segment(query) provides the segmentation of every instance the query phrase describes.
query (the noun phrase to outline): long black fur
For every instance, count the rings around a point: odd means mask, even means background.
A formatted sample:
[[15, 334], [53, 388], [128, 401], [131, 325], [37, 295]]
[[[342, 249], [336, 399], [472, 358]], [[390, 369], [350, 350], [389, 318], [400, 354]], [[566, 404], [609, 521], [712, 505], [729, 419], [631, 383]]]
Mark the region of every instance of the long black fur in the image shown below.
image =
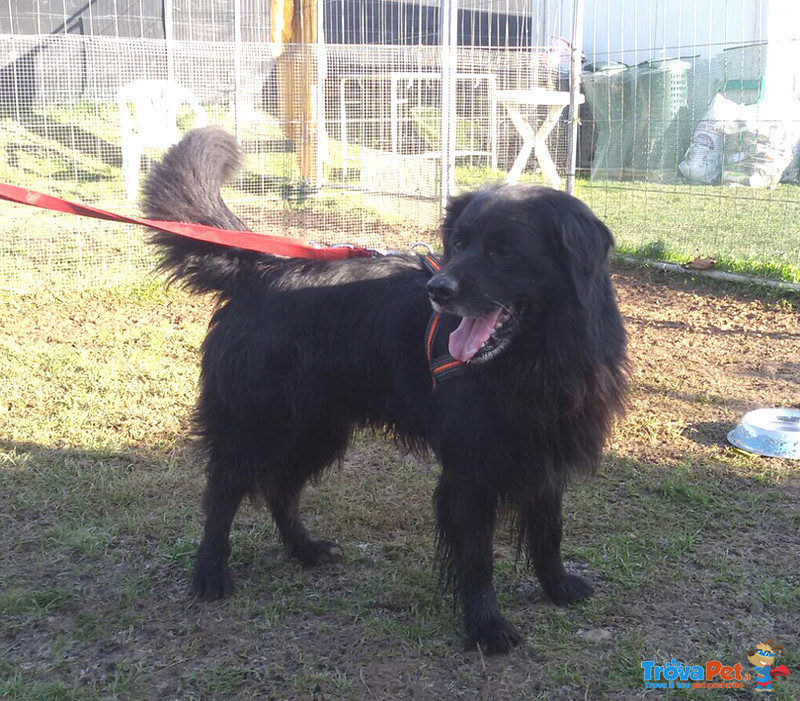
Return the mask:
[[[158, 232], [152, 239], [162, 252], [161, 268], [196, 292], [214, 291], [219, 301], [204, 343], [196, 427], [209, 454], [204, 533], [197, 555], [192, 590], [201, 599], [214, 600], [229, 595], [233, 587], [228, 565], [230, 527], [242, 498], [252, 494], [265, 498], [289, 554], [305, 565], [320, 564], [341, 554], [335, 543], [310, 537], [298, 512], [302, 486], [343, 455], [354, 427], [369, 426], [390, 431], [412, 448], [430, 446], [443, 467], [434, 497], [438, 548], [444, 580], [451, 586], [463, 612], [468, 640], [488, 653], [506, 652], [522, 638], [499, 612], [493, 587], [493, 534], [498, 513], [510, 511], [520, 547], [550, 599], [561, 606], [590, 596], [592, 587], [583, 579], [565, 572], [560, 555], [562, 496], [569, 478], [594, 471], [614, 417], [622, 411], [626, 374], [626, 340], [607, 266], [612, 235], [583, 203], [559, 191], [529, 186], [502, 186], [452, 198], [443, 223], [444, 267], [432, 278], [417, 254], [328, 262], [282, 259]], [[219, 185], [241, 165], [241, 155], [234, 138], [217, 128], [192, 131], [153, 168], [145, 184], [144, 211], [152, 218], [196, 222], [228, 228], [245, 228], [220, 199]], [[480, 316], [502, 305], [513, 313], [505, 331], [505, 346], [492, 357], [473, 359], [460, 373], [433, 386], [424, 350], [424, 334], [433, 304], [445, 313], [443, 325], [451, 332], [461, 316]]]

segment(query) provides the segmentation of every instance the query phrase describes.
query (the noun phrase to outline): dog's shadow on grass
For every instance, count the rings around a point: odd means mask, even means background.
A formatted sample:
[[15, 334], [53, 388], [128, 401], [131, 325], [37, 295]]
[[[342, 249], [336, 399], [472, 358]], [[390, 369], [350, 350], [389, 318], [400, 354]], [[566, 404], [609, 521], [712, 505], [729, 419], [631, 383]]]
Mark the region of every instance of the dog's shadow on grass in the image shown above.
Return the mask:
[[727, 435], [735, 427], [729, 422], [712, 421], [710, 422], [701, 422], [690, 424], [683, 430], [683, 435], [687, 438], [700, 445], [708, 447], [731, 447], [727, 440]]
[[0, 439], [0, 455], [0, 465], [3, 461], [13, 463], [25, 457], [41, 467], [50, 467], [67, 466], [73, 464], [86, 467], [93, 465], [97, 467], [112, 468], [131, 471], [144, 468], [152, 468], [167, 461], [186, 461], [192, 459], [193, 449], [191, 445], [183, 446], [169, 452], [145, 446], [110, 448], [98, 448], [63, 446], [50, 446], [33, 442]]

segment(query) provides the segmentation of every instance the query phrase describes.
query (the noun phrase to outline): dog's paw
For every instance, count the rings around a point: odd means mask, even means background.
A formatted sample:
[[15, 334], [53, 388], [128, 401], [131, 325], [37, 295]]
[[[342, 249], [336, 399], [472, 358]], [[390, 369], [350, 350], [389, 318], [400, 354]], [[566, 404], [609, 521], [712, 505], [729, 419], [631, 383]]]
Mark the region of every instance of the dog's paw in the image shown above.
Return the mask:
[[298, 560], [303, 567], [311, 567], [337, 561], [343, 556], [343, 550], [338, 544], [332, 541], [320, 540], [309, 540], [301, 545], [293, 547], [290, 552], [291, 556]]
[[485, 655], [504, 654], [520, 644], [523, 639], [521, 634], [507, 621], [502, 616], [483, 622], [480, 626], [477, 634], [471, 637], [469, 648], [474, 649], [476, 644]]
[[550, 599], [558, 606], [564, 606], [584, 600], [590, 597], [593, 593], [593, 588], [587, 581], [576, 575], [565, 574], [563, 580], [558, 588], [547, 592]]
[[228, 597], [234, 590], [233, 580], [226, 566], [221, 567], [209, 568], [199, 566], [195, 568], [191, 589], [191, 594], [200, 599], [206, 601], [214, 601]]

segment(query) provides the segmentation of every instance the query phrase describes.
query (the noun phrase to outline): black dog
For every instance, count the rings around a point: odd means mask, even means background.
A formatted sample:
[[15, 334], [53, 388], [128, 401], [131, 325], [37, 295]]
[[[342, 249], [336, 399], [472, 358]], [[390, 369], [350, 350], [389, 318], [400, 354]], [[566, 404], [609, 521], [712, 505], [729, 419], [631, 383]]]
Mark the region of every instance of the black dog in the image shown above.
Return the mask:
[[[585, 580], [565, 572], [560, 553], [562, 495], [568, 478], [594, 470], [613, 419], [621, 410], [625, 388], [626, 338], [606, 264], [612, 235], [582, 202], [556, 190], [527, 186], [502, 186], [452, 198], [442, 226], [444, 254], [441, 270], [433, 274], [422, 256], [410, 254], [327, 262], [279, 258], [160, 233], [153, 236], [162, 253], [161, 267], [194, 291], [214, 291], [220, 301], [203, 346], [201, 390], [195, 423], [209, 454], [204, 533], [195, 564], [193, 593], [210, 601], [232, 593], [228, 566], [230, 525], [243, 497], [251, 493], [265, 498], [290, 556], [313, 566], [341, 554], [337, 544], [309, 536], [298, 510], [303, 485], [342, 456], [355, 426], [387, 428], [410, 448], [429, 446], [443, 465], [434, 498], [443, 575], [463, 609], [469, 641], [489, 653], [506, 652], [522, 638], [499, 612], [493, 587], [493, 533], [498, 512], [510, 511], [520, 545], [548, 597], [559, 606], [587, 598], [593, 590]], [[216, 127], [192, 131], [153, 168], [145, 186], [144, 210], [151, 218], [202, 223], [227, 228], [245, 228], [221, 201], [219, 185], [240, 166], [241, 154], [234, 139]], [[434, 380], [426, 346], [447, 360]], [[426, 335], [432, 306], [442, 314], [433, 321], [445, 335]]]

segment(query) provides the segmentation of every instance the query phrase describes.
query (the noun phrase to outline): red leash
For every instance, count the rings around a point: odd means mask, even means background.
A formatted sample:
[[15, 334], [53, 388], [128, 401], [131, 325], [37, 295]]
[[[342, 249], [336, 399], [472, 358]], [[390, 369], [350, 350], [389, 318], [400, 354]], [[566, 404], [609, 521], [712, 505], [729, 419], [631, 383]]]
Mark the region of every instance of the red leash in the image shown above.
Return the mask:
[[150, 220], [117, 214], [86, 205], [80, 204], [10, 184], [0, 183], [0, 199], [41, 208], [110, 221], [146, 226], [153, 229], [216, 244], [283, 256], [322, 260], [332, 260], [372, 256], [372, 252], [365, 248], [352, 246], [332, 247], [316, 247], [301, 240], [246, 231], [230, 230], [197, 224]]
[[[216, 244], [282, 256], [321, 260], [333, 260], [360, 257], [372, 257], [373, 251], [365, 248], [352, 246], [332, 247], [316, 247], [300, 240], [245, 231], [221, 229], [205, 225], [152, 220], [122, 215], [9, 184], [0, 183], [0, 199], [50, 210], [116, 222], [140, 225], [160, 231]], [[442, 316], [435, 311], [431, 317], [425, 339], [425, 348], [435, 390], [439, 380], [464, 370], [465, 364], [446, 353], [438, 358], [433, 358], [433, 346]], [[439, 272], [442, 264], [430, 252], [422, 261], [432, 275]]]

